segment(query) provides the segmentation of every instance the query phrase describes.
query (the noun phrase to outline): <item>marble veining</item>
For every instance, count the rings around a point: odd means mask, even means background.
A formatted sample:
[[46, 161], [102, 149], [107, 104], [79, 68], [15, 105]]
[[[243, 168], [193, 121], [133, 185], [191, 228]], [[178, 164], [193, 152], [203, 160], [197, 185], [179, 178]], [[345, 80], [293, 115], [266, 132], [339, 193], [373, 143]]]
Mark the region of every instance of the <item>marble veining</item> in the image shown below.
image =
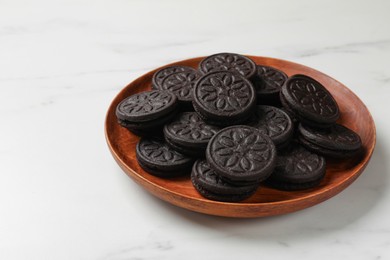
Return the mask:
[[171, 241], [154, 241], [145, 245], [133, 246], [115, 251], [101, 258], [102, 260], [131, 259], [158, 259], [167, 251], [171, 251], [175, 249]]
[[122, 72], [131, 73], [135, 73], [150, 70], [154, 68], [140, 68], [138, 69], [133, 69], [135, 70], [128, 69], [104, 70], [86, 71], [70, 73], [66, 74], [48, 75], [37, 76], [25, 77], [12, 77], [6, 78], [8, 77], [2, 78], [0, 76], [0, 82], [2, 81], [27, 80], [25, 81], [34, 80], [38, 80], [55, 79], [62, 78], [79, 77], [93, 75], [97, 74], [118, 73], [124, 73]]
[[369, 50], [375, 49], [384, 51], [390, 49], [390, 39], [382, 39], [384, 40], [371, 41], [359, 42], [355, 42], [332, 46], [327, 46], [317, 49], [307, 49], [298, 53], [298, 57], [308, 57], [327, 54], [332, 53], [342, 53], [346, 54], [351, 53], [357, 53]]

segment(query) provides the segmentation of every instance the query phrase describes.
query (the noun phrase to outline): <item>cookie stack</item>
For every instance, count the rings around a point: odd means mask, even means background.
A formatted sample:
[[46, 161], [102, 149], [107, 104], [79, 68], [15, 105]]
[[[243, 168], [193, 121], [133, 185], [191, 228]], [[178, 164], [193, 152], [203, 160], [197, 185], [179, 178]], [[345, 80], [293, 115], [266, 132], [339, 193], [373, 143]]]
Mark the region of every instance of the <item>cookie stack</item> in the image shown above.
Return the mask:
[[344, 158], [356, 155], [362, 147], [360, 137], [353, 131], [336, 123], [340, 113], [337, 103], [330, 93], [316, 80], [304, 75], [295, 75], [288, 77], [284, 72], [269, 66], [257, 65], [249, 58], [238, 54], [228, 53], [220, 53], [207, 57], [201, 61], [198, 69], [184, 66], [169, 66], [159, 70], [153, 76], [151, 90], [133, 95], [123, 100], [117, 107], [116, 113], [119, 123], [134, 133], [142, 137], [137, 145], [136, 154], [140, 166], [149, 173], [161, 177], [166, 178], [190, 174], [193, 185], [202, 196], [212, 200], [236, 202], [248, 198], [263, 184], [277, 189], [288, 190], [300, 190], [314, 187], [320, 184], [326, 173], [326, 157]]

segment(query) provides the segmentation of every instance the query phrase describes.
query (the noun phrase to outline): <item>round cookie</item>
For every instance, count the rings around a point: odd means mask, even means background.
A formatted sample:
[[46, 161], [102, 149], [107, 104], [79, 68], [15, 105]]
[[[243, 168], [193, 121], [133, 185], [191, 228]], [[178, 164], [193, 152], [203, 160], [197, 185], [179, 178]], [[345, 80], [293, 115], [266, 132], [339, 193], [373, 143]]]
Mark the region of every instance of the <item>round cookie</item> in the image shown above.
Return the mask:
[[164, 68], [163, 68], [155, 72], [152, 79], [152, 89], [162, 89], [161, 86], [162, 81], [168, 76], [174, 73], [186, 71], [196, 71], [196, 70], [190, 67], [186, 66], [169, 66]]
[[116, 114], [117, 118], [125, 121], [134, 122], [143, 122], [148, 121], [165, 116], [174, 110], [175, 110], [177, 104], [177, 100], [176, 96], [171, 93], [167, 91], [159, 90], [153, 90], [135, 94], [126, 98], [119, 103], [116, 109]]
[[138, 162], [142, 169], [151, 174], [156, 176], [163, 177], [167, 178], [190, 173], [194, 161], [193, 159], [178, 152], [169, 147], [164, 141], [158, 139], [148, 138], [141, 138], [136, 147], [136, 157]]
[[258, 104], [265, 104], [279, 106], [280, 104], [279, 95], [281, 88], [287, 80], [288, 76], [283, 72], [275, 68], [261, 65], [257, 65], [256, 72], [256, 78], [254, 84], [256, 90], [257, 96], [257, 100]]
[[161, 89], [169, 91], [176, 95], [180, 103], [186, 106], [192, 106], [193, 92], [193, 88], [199, 76], [198, 72], [194, 70], [185, 71], [173, 73], [165, 77], [161, 83]]
[[359, 135], [350, 129], [346, 127], [339, 124], [336, 124], [331, 127], [327, 129], [318, 129], [310, 127], [300, 124], [298, 127], [299, 137], [299, 141], [308, 149], [319, 154], [335, 158], [345, 158], [353, 156], [357, 154], [360, 150], [362, 146], [362, 143]]
[[170, 113], [159, 118], [153, 119], [148, 121], [134, 122], [129, 121], [120, 119], [118, 119], [118, 121], [121, 125], [122, 126], [127, 128], [131, 130], [145, 130], [153, 132], [154, 131], [158, 130], [162, 130], [162, 126], [167, 123], [173, 120], [177, 114], [177, 110], [175, 110]]
[[276, 107], [270, 106], [265, 106], [257, 106], [250, 121], [249, 125], [254, 127], [264, 134], [270, 137], [273, 142], [278, 150], [285, 148], [289, 143], [293, 135], [294, 129], [292, 121], [286, 112]]
[[326, 163], [325, 158], [307, 150], [298, 144], [290, 146], [284, 153], [279, 154], [274, 172], [271, 175], [266, 181], [266, 184], [272, 187], [283, 190], [298, 190], [310, 188], [317, 186], [325, 176], [326, 170]]
[[193, 112], [185, 112], [178, 115], [175, 120], [165, 125], [163, 130], [165, 138], [167, 143], [177, 150], [181, 152], [190, 156], [196, 156], [203, 157], [206, 148], [209, 141], [212, 137], [215, 134], [221, 129], [217, 126], [209, 125], [201, 119], [201, 118], [197, 113]]
[[223, 126], [238, 124], [248, 119], [256, 104], [256, 97], [254, 88], [251, 82], [238, 74], [227, 71], [219, 71], [215, 72], [212, 72], [201, 77], [195, 85], [193, 95], [193, 104], [194, 108], [207, 123]]
[[230, 72], [238, 73], [244, 77], [248, 79], [254, 78], [256, 71], [256, 64], [250, 59], [242, 55], [237, 54], [233, 53], [219, 53], [207, 57], [200, 62], [199, 66], [199, 70], [204, 74], [216, 71], [232, 71]]
[[149, 130], [147, 131], [155, 130], [162, 127], [166, 123], [172, 119], [176, 112], [177, 103], [177, 99], [175, 95], [169, 92], [161, 90], [153, 90], [135, 94], [125, 99], [119, 103], [116, 109], [116, 115], [120, 124], [130, 130]]
[[256, 128], [242, 125], [238, 125], [225, 128], [218, 132], [210, 141], [206, 150], [206, 159], [212, 169], [223, 178], [227, 181], [233, 184], [237, 184], [258, 183], [269, 177], [275, 167], [276, 159], [276, 149], [271, 139]]
[[236, 186], [228, 183], [221, 179], [218, 174], [213, 171], [205, 160], [197, 160], [193, 166], [191, 174], [191, 180], [194, 186], [199, 193], [203, 196], [209, 199], [213, 200], [229, 202], [237, 202], [245, 199], [249, 197], [254, 194], [258, 187], [258, 184], [254, 184], [246, 186]]
[[314, 79], [304, 75], [295, 75], [287, 80], [286, 84], [282, 87], [280, 95], [282, 103], [288, 110], [293, 112], [297, 118], [300, 121], [311, 126], [323, 128], [328, 127], [335, 123], [339, 116], [339, 109], [335, 100], [326, 88]]

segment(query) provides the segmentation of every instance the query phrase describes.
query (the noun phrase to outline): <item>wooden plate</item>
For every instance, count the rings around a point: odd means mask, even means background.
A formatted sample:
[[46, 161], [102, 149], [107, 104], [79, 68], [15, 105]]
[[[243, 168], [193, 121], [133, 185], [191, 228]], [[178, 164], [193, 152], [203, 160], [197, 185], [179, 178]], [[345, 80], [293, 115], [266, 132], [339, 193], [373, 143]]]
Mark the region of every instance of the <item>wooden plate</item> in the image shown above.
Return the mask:
[[[133, 180], [155, 196], [177, 206], [198, 212], [214, 215], [232, 217], [258, 217], [284, 214], [300, 210], [317, 204], [339, 193], [355, 180], [363, 171], [370, 159], [373, 152], [376, 140], [375, 126], [372, 117], [364, 104], [354, 93], [341, 83], [322, 73], [308, 67], [291, 62], [272, 58], [248, 56], [258, 64], [275, 67], [283, 71], [290, 76], [294, 74], [304, 74], [312, 77], [324, 85], [332, 94], [338, 103], [341, 111], [341, 117], [338, 122], [350, 128], [359, 134], [363, 142], [364, 150], [361, 156], [339, 162], [328, 161], [326, 176], [318, 187], [302, 191], [286, 192], [264, 187], [259, 188], [256, 194], [241, 203], [229, 203], [213, 201], [201, 197], [196, 191], [192, 185], [189, 177], [183, 177], [172, 179], [164, 179], [152, 176], [141, 169], [136, 160], [135, 147], [139, 138], [120, 126], [117, 122], [115, 112], [117, 104], [123, 99], [135, 93], [151, 89], [152, 76], [157, 69], [147, 73], [126, 86], [115, 98], [108, 109], [105, 125], [106, 140], [114, 158], [120, 166]], [[202, 57], [182, 61], [167, 65], [184, 65], [196, 68]]]

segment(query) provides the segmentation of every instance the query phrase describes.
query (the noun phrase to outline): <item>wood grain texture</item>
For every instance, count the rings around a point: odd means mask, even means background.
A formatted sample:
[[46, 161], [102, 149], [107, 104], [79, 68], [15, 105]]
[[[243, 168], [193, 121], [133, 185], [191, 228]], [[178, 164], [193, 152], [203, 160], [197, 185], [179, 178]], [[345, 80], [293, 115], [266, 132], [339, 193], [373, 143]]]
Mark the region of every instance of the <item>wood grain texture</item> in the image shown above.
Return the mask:
[[[340, 161], [327, 161], [327, 169], [326, 176], [318, 187], [302, 191], [280, 191], [265, 187], [260, 187], [256, 194], [241, 203], [231, 203], [212, 201], [201, 197], [192, 185], [189, 176], [171, 179], [164, 179], [152, 176], [141, 169], [135, 158], [135, 147], [139, 138], [120, 126], [117, 122], [115, 111], [117, 104], [126, 97], [135, 93], [151, 89], [152, 76], [157, 69], [147, 73], [126, 86], [115, 98], [108, 109], [105, 125], [106, 140], [113, 157], [128, 176], [155, 196], [177, 206], [194, 211], [213, 215], [244, 218], [268, 216], [290, 213], [315, 205], [336, 195], [347, 187], [363, 172], [371, 157], [375, 146], [376, 138], [375, 125], [372, 117], [364, 103], [350, 90], [339, 82], [320, 72], [305, 66], [287, 61], [272, 58], [252, 56], [248, 56], [257, 64], [275, 67], [285, 72], [289, 76], [296, 74], [304, 74], [314, 78], [325, 86], [331, 93], [339, 104], [341, 116], [338, 122], [357, 132], [361, 137], [364, 149], [361, 154], [351, 159]], [[164, 66], [177, 65], [184, 65], [196, 68], [203, 57], [199, 57], [174, 63]]]

